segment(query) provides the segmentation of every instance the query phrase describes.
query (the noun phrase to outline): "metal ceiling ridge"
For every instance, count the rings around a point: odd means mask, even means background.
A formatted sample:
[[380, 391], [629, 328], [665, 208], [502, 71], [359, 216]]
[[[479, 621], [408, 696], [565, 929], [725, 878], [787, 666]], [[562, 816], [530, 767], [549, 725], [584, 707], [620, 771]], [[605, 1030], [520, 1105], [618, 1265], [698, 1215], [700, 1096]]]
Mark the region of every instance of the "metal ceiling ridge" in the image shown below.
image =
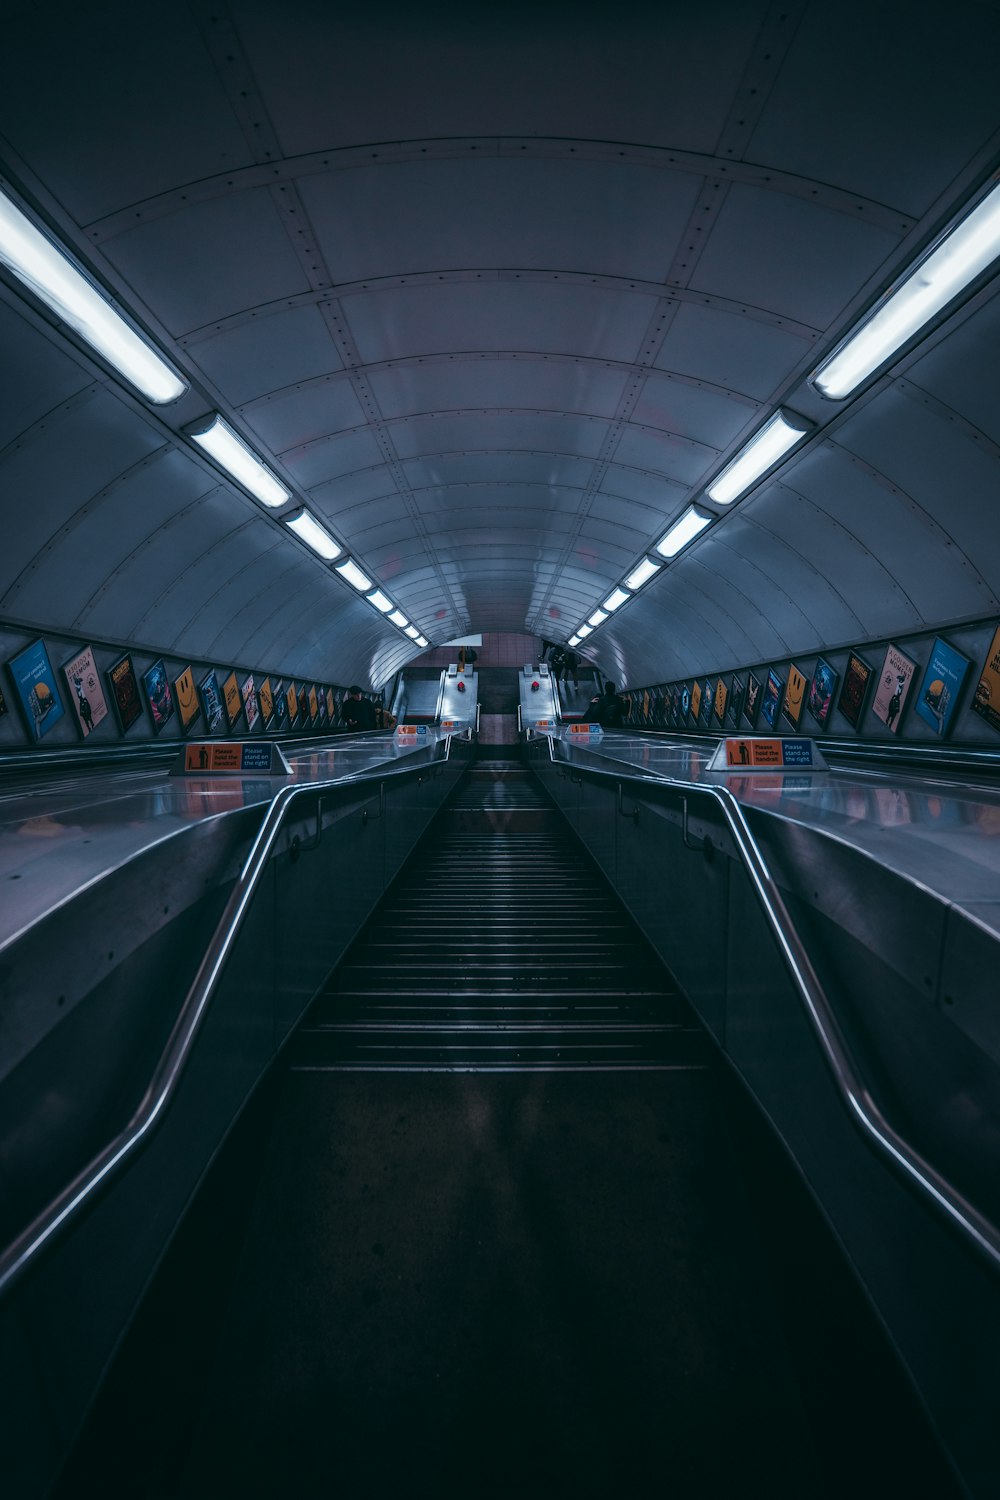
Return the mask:
[[652, 297], [679, 304], [691, 304], [730, 314], [781, 329], [812, 343], [823, 337], [826, 331], [745, 301], [657, 281], [573, 269], [485, 267], [481, 268], [448, 268], [418, 272], [407, 272], [324, 286], [249, 307], [178, 334], [173, 341], [181, 349], [200, 344], [230, 330], [305, 307], [315, 306], [321, 309], [334, 302], [356, 296], [394, 290], [481, 282], [485, 284], [517, 282], [528, 284], [554, 284]]
[[89, 243], [101, 244], [140, 225], [228, 195], [331, 172], [435, 161], [468, 159], [475, 153], [478, 160], [502, 159], [609, 163], [680, 172], [713, 181], [739, 184], [798, 198], [898, 235], [910, 232], [917, 220], [897, 208], [829, 184], [764, 164], [663, 146], [586, 138], [535, 136], [525, 138], [503, 135], [417, 139], [356, 144], [255, 163], [195, 180], [124, 206], [83, 226]]

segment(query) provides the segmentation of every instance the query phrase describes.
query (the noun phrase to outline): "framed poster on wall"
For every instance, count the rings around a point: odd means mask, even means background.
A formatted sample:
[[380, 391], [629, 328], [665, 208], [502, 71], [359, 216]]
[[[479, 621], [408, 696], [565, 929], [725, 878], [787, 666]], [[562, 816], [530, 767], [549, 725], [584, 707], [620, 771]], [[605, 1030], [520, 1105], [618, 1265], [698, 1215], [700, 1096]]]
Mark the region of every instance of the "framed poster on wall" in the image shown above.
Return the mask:
[[795, 665], [790, 664], [782, 712], [784, 719], [796, 730], [800, 727], [805, 699], [807, 679]]
[[811, 716], [821, 728], [825, 728], [829, 719], [838, 677], [829, 664], [821, 656], [817, 661], [809, 691], [807, 707]]
[[915, 712], [942, 738], [946, 736], [951, 727], [971, 661], [939, 636], [934, 642], [915, 700]]
[[161, 658], [143, 676], [142, 680], [155, 734], [159, 734], [174, 715], [174, 703], [164, 662]]
[[236, 673], [232, 671], [222, 684], [222, 693], [228, 724], [229, 731], [232, 732], [238, 724], [242, 713], [242, 700]]
[[86, 646], [62, 667], [67, 687], [70, 704], [78, 727], [83, 737], [88, 737], [109, 712], [108, 705], [94, 659], [92, 647]]
[[208, 733], [213, 734], [225, 729], [225, 716], [222, 695], [216, 672], [212, 670], [206, 675], [198, 687]]
[[729, 693], [728, 687], [724, 678], [720, 675], [716, 684], [714, 702], [714, 714], [720, 726], [724, 724]]
[[138, 681], [131, 655], [126, 653], [111, 665], [106, 674], [113, 707], [120, 731], [124, 733], [142, 717], [143, 710]]
[[194, 679], [192, 666], [188, 665], [178, 676], [173, 683], [174, 697], [182, 729], [185, 733], [198, 716], [200, 712], [199, 698]]
[[763, 718], [772, 730], [776, 727], [783, 697], [785, 684], [773, 669], [769, 669], [761, 701], [761, 709]]
[[32, 742], [39, 742], [64, 715], [64, 709], [44, 641], [40, 638], [7, 662], [7, 669]]
[[243, 683], [241, 689], [241, 694], [248, 732], [252, 733], [259, 720], [259, 711], [254, 686], [254, 677], [250, 673]]
[[262, 682], [258, 691], [258, 702], [264, 730], [269, 728], [274, 712], [274, 700], [269, 675]]
[[839, 700], [837, 705], [840, 712], [855, 731], [859, 728], [873, 672], [872, 666], [856, 653], [851, 652], [849, 656]]
[[697, 726], [700, 714], [702, 695], [702, 688], [701, 683], [697, 678], [692, 683], [689, 700], [689, 707], [691, 720], [694, 726]]
[[316, 720], [318, 712], [318, 699], [315, 685], [311, 685], [309, 689], [307, 698], [310, 721], [314, 724]]
[[275, 725], [279, 730], [283, 728], [287, 719], [287, 702], [283, 680], [277, 679], [272, 688], [274, 703]]
[[745, 698], [743, 706], [743, 715], [751, 728], [756, 726], [761, 700], [761, 682], [754, 672], [748, 672]]
[[971, 707], [992, 729], [1000, 731], [1000, 626], [995, 631], [980, 674], [980, 678], [976, 688]]
[[714, 686], [711, 679], [705, 678], [702, 683], [701, 706], [700, 720], [703, 728], [710, 728], [712, 719]]
[[294, 725], [299, 713], [299, 701], [294, 681], [290, 681], [287, 686], [285, 696], [288, 713], [289, 728]]
[[916, 662], [909, 658], [896, 645], [890, 644], [887, 648], [881, 669], [872, 704], [872, 712], [893, 733], [898, 733], [916, 669]]

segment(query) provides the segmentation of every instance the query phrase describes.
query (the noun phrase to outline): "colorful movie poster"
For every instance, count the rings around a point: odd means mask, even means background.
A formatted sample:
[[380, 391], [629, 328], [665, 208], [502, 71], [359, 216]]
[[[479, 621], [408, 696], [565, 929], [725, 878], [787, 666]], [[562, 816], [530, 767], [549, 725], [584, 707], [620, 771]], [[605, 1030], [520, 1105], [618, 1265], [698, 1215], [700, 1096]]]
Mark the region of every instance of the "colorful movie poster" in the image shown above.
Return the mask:
[[702, 694], [702, 689], [700, 681], [696, 679], [692, 683], [689, 700], [690, 713], [693, 724], [697, 725], [700, 713]]
[[336, 702], [334, 693], [332, 688], [327, 687], [325, 696], [328, 721], [333, 724], [336, 714]]
[[308, 696], [309, 717], [315, 723], [318, 711], [318, 699], [315, 685], [311, 685], [309, 689]]
[[872, 703], [872, 712], [893, 733], [898, 733], [910, 689], [916, 669], [916, 663], [909, 658], [895, 645], [890, 644], [886, 651]]
[[44, 642], [40, 638], [8, 662], [7, 668], [32, 741], [39, 742], [64, 715], [64, 709]]
[[716, 685], [714, 703], [714, 714], [720, 725], [724, 723], [729, 692], [725, 679], [720, 676]]
[[934, 641], [928, 663], [916, 695], [915, 711], [941, 738], [945, 737], [951, 727], [971, 661], [940, 637]]
[[174, 705], [164, 661], [160, 659], [144, 674], [142, 679], [155, 733], [159, 735], [174, 713]]
[[280, 678], [274, 682], [273, 691], [276, 726], [280, 729], [285, 723], [287, 716], [287, 700], [283, 682]]
[[707, 728], [711, 726], [714, 688], [711, 679], [705, 678], [702, 685], [701, 706], [701, 719], [702, 727]]
[[261, 684], [258, 693], [258, 703], [264, 728], [268, 728], [274, 712], [274, 702], [270, 678], [266, 677]]
[[761, 701], [762, 716], [770, 728], [774, 729], [778, 720], [784, 691], [784, 683], [773, 669], [769, 669]]
[[174, 697], [182, 729], [185, 733], [200, 713], [200, 705], [192, 668], [189, 664], [178, 676], [173, 683]]
[[691, 707], [691, 690], [689, 685], [685, 683], [681, 686], [680, 697], [680, 721], [682, 725], [686, 725]]
[[981, 673], [971, 705], [972, 709], [994, 729], [1000, 731], [1000, 626], [994, 633]]
[[807, 706], [811, 716], [821, 728], [825, 728], [829, 719], [838, 678], [831, 666], [822, 658], [818, 658], [809, 691]]
[[732, 680], [729, 704], [730, 716], [734, 725], [738, 725], [742, 709], [745, 690], [745, 681], [735, 673]]
[[855, 730], [859, 728], [869, 687], [874, 670], [863, 658], [852, 652], [849, 657], [838, 704], [839, 711]]
[[321, 685], [317, 685], [318, 716], [318, 720], [321, 725], [325, 723], [327, 716], [326, 691]]
[[87, 646], [62, 667], [67, 687], [70, 704], [80, 732], [85, 739], [108, 714], [109, 710], [91, 647]]
[[106, 675], [111, 694], [111, 700], [120, 730], [123, 734], [142, 717], [142, 704], [137, 677], [131, 655], [126, 653], [116, 661], [107, 671]]
[[796, 729], [800, 727], [807, 686], [807, 679], [796, 666], [790, 664], [782, 712], [784, 717], [791, 726]]
[[756, 724], [760, 708], [761, 692], [761, 681], [753, 672], [748, 672], [746, 693], [743, 705], [743, 716], [752, 729]]
[[254, 686], [254, 678], [251, 673], [242, 684], [241, 694], [247, 725], [248, 731], [252, 733], [259, 720], [259, 711]]
[[290, 681], [287, 687], [285, 696], [288, 713], [289, 726], [294, 725], [299, 712], [299, 703], [295, 685], [293, 681]]
[[229, 731], [234, 730], [240, 719], [242, 712], [242, 701], [235, 670], [226, 679], [222, 685], [222, 695], [227, 717]]
[[225, 719], [222, 695], [216, 672], [213, 670], [208, 673], [199, 686], [199, 690], [208, 733], [215, 733], [225, 728]]

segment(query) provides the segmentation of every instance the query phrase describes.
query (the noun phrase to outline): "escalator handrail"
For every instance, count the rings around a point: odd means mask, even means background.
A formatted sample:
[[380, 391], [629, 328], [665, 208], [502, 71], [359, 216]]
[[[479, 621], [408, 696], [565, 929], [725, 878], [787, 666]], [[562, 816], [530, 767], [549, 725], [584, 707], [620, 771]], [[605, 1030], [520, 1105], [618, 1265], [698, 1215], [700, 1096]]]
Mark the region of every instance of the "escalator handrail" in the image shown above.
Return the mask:
[[359, 792], [370, 786], [372, 796], [382, 797], [387, 782], [421, 777], [450, 760], [452, 735], [445, 738], [442, 754], [437, 759], [374, 774], [356, 772], [329, 780], [282, 787], [272, 799], [200, 963], [148, 1085], [130, 1120], [113, 1138], [0, 1253], [0, 1299], [11, 1289], [46, 1248], [68, 1227], [132, 1155], [151, 1138], [173, 1100], [225, 966], [291, 809], [298, 800], [335, 791]]
[[[623, 784], [635, 795], [661, 789], [686, 798], [698, 797], [712, 801], [720, 808], [737, 851], [775, 939], [845, 1109], [866, 1140], [996, 1270], [1000, 1270], [1000, 1230], [944, 1176], [888, 1120], [874, 1098], [844, 1036], [829, 999], [817, 975], [761, 849], [734, 794], [726, 788], [685, 781], [675, 777], [637, 775], [576, 764], [575, 770], [586, 776], [617, 783], [619, 800]], [[548, 735], [550, 760], [556, 764], [570, 764], [564, 750], [562, 761], [556, 753], [554, 737]]]

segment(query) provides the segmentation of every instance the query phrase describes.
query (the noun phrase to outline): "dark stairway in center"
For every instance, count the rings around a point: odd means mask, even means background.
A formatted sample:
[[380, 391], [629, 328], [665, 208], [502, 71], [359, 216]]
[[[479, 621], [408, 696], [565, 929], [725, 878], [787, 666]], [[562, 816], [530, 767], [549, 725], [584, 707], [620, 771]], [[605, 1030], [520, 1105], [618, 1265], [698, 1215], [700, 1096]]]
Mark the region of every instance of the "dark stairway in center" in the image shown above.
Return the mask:
[[669, 976], [528, 771], [506, 761], [480, 763], [468, 776], [335, 974], [295, 1043], [294, 1066], [318, 1068], [512, 1069], [657, 1068], [695, 1063], [705, 1055], [703, 1034], [686, 1023], [686, 1007]]

